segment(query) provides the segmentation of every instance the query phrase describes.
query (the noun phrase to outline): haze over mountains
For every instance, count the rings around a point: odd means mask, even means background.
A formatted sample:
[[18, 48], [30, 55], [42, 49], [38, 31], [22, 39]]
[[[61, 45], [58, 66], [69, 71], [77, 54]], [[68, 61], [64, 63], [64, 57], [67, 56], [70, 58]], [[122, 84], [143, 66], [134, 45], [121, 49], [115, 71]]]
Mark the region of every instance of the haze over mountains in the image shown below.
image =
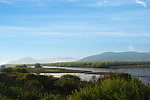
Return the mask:
[[120, 60], [150, 60], [150, 52], [105, 52], [103, 53], [91, 56], [86, 57], [78, 61], [105, 61]]
[[76, 61], [77, 59], [76, 58], [66, 57], [50, 58], [36, 59], [34, 59], [30, 57], [25, 57], [27, 58], [18, 59], [20, 60], [10, 61], [6, 63], [9, 64], [28, 64], [41, 63], [49, 63], [62, 62], [67, 62]]
[[39, 59], [35, 59], [28, 57], [13, 61], [10, 61], [6, 63], [8, 64], [27, 64], [42, 63], [48, 63], [63, 62], [81, 61], [113, 61], [118, 60], [116, 61], [121, 60], [150, 60], [150, 52], [105, 52], [103, 53], [91, 56], [86, 57], [79, 60], [75, 58], [67, 57], [50, 58]]

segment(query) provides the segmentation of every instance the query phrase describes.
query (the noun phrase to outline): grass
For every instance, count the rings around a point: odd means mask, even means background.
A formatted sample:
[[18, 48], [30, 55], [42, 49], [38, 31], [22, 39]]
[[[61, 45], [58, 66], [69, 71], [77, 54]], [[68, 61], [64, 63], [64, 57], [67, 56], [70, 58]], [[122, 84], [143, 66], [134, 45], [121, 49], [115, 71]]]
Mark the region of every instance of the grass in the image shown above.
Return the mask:
[[74, 70], [64, 69], [50, 68], [26, 68], [29, 72], [34, 73], [83, 73], [87, 71]]
[[53, 71], [56, 72], [61, 70], [59, 69], [51, 68], [53, 69], [49, 68], [27, 68], [27, 70], [38, 70], [49, 71]]

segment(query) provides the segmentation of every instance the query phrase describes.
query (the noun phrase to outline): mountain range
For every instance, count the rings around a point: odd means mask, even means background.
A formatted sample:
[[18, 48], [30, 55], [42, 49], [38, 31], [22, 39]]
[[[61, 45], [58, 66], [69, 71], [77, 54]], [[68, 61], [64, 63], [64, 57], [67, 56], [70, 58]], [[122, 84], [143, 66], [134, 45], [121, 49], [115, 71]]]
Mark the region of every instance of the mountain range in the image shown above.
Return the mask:
[[150, 52], [105, 52], [103, 53], [91, 56], [86, 57], [79, 60], [80, 61], [111, 61], [115, 60], [113, 61], [118, 60], [150, 60]]
[[128, 60], [150, 60], [150, 52], [105, 52], [100, 54], [99, 54], [86, 57], [79, 60], [75, 58], [67, 57], [50, 58], [39, 59], [35, 59], [28, 57], [13, 61], [10, 61], [6, 63], [8, 64], [27, 64], [42, 63], [49, 63], [64, 62], [80, 61], [113, 61]]
[[7, 64], [28, 64], [41, 63], [49, 63], [62, 62], [67, 62], [76, 61], [77, 59], [76, 58], [66, 57], [50, 58], [36, 59], [34, 59], [30, 57], [26, 57], [18, 60], [12, 61], [7, 62]]

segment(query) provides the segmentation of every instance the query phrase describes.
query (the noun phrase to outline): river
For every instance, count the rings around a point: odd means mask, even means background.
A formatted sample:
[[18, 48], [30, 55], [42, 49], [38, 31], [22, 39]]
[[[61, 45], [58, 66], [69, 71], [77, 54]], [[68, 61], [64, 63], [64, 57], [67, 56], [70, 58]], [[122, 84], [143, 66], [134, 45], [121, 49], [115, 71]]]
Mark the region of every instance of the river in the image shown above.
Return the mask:
[[[145, 83], [150, 82], [150, 68], [92, 68], [78, 67], [64, 67], [50, 66], [42, 66], [45, 68], [57, 68], [64, 69], [79, 70], [89, 71], [96, 72], [117, 72], [122, 73], [120, 72], [127, 73], [128, 73], [132, 75], [133, 76], [141, 78], [139, 79], [141, 80]], [[76, 74], [78, 75], [82, 78], [80, 79], [84, 78], [82, 79], [86, 78], [84, 79], [89, 80], [91, 78], [92, 78], [93, 75], [89, 75], [89, 77], [87, 74], [87, 76], [83, 74]], [[60, 77], [60, 76], [66, 74], [64, 73], [65, 74], [57, 73], [53, 73], [52, 72], [53, 76]], [[95, 76], [98, 78], [98, 75]], [[76, 75], [75, 73], [72, 75]]]

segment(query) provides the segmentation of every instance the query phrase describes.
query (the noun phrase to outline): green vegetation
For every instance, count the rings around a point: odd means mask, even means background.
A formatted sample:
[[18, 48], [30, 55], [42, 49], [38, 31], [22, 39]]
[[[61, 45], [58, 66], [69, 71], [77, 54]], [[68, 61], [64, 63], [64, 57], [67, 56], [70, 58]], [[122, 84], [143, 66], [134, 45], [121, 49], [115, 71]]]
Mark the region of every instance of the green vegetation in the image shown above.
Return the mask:
[[61, 76], [62, 79], [67, 79], [76, 81], [80, 81], [80, 78], [78, 76], [66, 74], [66, 75]]
[[35, 68], [42, 68], [42, 65], [39, 63], [35, 63]]
[[[82, 88], [89, 84], [88, 82], [77, 81], [73, 79], [60, 78], [56, 78], [51, 76], [46, 76], [30, 74], [26, 69], [22, 68], [5, 68], [7, 69], [3, 69], [0, 74], [0, 100], [38, 100], [54, 100], [65, 99], [68, 95], [72, 94], [72, 91], [77, 90], [79, 90], [79, 88]], [[75, 77], [77, 77], [76, 75]]]
[[1, 69], [3, 69], [7, 67], [5, 65], [1, 65], [0, 68]]
[[129, 80], [119, 79], [108, 79], [104, 80], [100, 83], [97, 83], [93, 86], [87, 87], [79, 90], [79, 93], [78, 91], [74, 92], [72, 96], [70, 96], [68, 100], [150, 100], [150, 90], [148, 85], [146, 86], [138, 80], [134, 78], [133, 78]]
[[65, 69], [51, 68], [26, 68], [29, 72], [34, 73], [83, 73], [87, 71], [73, 70]]
[[128, 60], [150, 60], [150, 53], [148, 52], [106, 52], [99, 54], [90, 56], [80, 59], [80, 61], [113, 61], [111, 60], [116, 61], [121, 60], [119, 61]]
[[23, 64], [24, 65], [18, 65], [15, 67], [26, 68], [27, 68], [27, 65]]
[[64, 75], [60, 78], [56, 78], [52, 76], [45, 76], [32, 74], [28, 72], [27, 68], [21, 68], [17, 67], [19, 68], [5, 68], [1, 70], [0, 77], [0, 100], [150, 100], [150, 85], [142, 83], [140, 80], [135, 78], [130, 75], [123, 73], [111, 73], [107, 76], [103, 78], [101, 78], [96, 81], [91, 82], [81, 81], [79, 77], [78, 76], [70, 75]]
[[51, 68], [53, 69], [49, 68], [27, 68], [27, 70], [35, 70], [48, 71], [58, 72], [62, 69], [57, 69]]
[[99, 61], [85, 62], [64, 62], [58, 63], [44, 64], [43, 65], [51, 66], [55, 66], [70, 67], [87, 67], [102, 68], [111, 68], [111, 67], [115, 68], [115, 66], [128, 66], [129, 69], [130, 66], [135, 67], [136, 67], [137, 64], [139, 69], [140, 66], [140, 68], [144, 68], [145, 64], [146, 66], [146, 68], [150, 68], [150, 61], [148, 60], [132, 61], [133, 60], [129, 61]]

